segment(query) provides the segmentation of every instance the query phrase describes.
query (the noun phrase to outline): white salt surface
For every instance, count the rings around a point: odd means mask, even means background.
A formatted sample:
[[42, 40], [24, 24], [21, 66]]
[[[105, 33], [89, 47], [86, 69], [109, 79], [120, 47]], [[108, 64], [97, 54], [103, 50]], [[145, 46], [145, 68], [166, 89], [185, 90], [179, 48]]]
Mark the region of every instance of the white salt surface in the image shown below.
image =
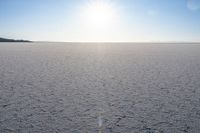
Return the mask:
[[199, 133], [200, 129], [200, 45], [196, 44], [117, 44], [55, 43], [0, 43], [0, 133], [42, 133], [46, 132], [51, 133], [118, 133]]

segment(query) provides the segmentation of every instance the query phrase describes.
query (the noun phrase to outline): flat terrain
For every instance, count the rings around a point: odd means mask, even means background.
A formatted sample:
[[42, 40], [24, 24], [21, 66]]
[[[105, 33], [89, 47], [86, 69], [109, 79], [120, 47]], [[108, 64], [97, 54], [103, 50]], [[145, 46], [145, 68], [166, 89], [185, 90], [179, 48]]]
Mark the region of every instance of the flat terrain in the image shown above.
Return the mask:
[[118, 133], [199, 133], [200, 129], [200, 44], [114, 44], [58, 43], [0, 43], [0, 133], [46, 133], [54, 133]]

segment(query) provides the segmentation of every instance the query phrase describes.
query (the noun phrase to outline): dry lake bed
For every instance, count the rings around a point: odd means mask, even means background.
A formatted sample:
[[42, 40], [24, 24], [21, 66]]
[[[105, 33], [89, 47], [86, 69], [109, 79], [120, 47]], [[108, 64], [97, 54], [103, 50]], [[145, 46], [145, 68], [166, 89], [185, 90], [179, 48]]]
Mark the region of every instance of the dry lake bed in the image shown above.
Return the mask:
[[0, 132], [3, 133], [200, 133], [200, 44], [162, 44], [128, 43], [124, 44], [120, 43], [110, 43], [108, 44], [102, 43], [7, 43], [0, 43]]

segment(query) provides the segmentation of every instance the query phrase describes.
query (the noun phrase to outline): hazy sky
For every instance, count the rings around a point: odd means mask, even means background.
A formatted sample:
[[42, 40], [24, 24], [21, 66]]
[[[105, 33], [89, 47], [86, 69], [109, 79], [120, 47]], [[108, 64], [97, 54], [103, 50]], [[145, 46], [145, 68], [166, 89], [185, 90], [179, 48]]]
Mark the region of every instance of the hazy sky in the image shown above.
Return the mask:
[[200, 0], [0, 0], [0, 36], [3, 37], [19, 39], [26, 39], [38, 41], [74, 41], [78, 42], [87, 41], [127, 41], [125, 42], [134, 41], [200, 41]]

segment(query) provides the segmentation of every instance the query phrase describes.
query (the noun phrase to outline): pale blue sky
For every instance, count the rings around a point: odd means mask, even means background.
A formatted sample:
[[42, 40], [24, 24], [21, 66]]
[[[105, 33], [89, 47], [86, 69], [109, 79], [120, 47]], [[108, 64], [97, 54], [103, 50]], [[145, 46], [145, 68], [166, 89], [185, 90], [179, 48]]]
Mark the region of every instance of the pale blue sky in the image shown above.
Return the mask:
[[[37, 41], [74, 41], [78, 42], [93, 41], [133, 42], [134, 41], [200, 41], [200, 0], [0, 0], [0, 36], [3, 37], [19, 39], [27, 39]], [[99, 19], [95, 17], [89, 18], [92, 11], [95, 16], [95, 9], [90, 9], [97, 1], [101, 1], [106, 7], [104, 14], [111, 14], [108, 19], [103, 15], [102, 19], [106, 19], [99, 24]], [[84, 10], [88, 10], [87, 14]]]

